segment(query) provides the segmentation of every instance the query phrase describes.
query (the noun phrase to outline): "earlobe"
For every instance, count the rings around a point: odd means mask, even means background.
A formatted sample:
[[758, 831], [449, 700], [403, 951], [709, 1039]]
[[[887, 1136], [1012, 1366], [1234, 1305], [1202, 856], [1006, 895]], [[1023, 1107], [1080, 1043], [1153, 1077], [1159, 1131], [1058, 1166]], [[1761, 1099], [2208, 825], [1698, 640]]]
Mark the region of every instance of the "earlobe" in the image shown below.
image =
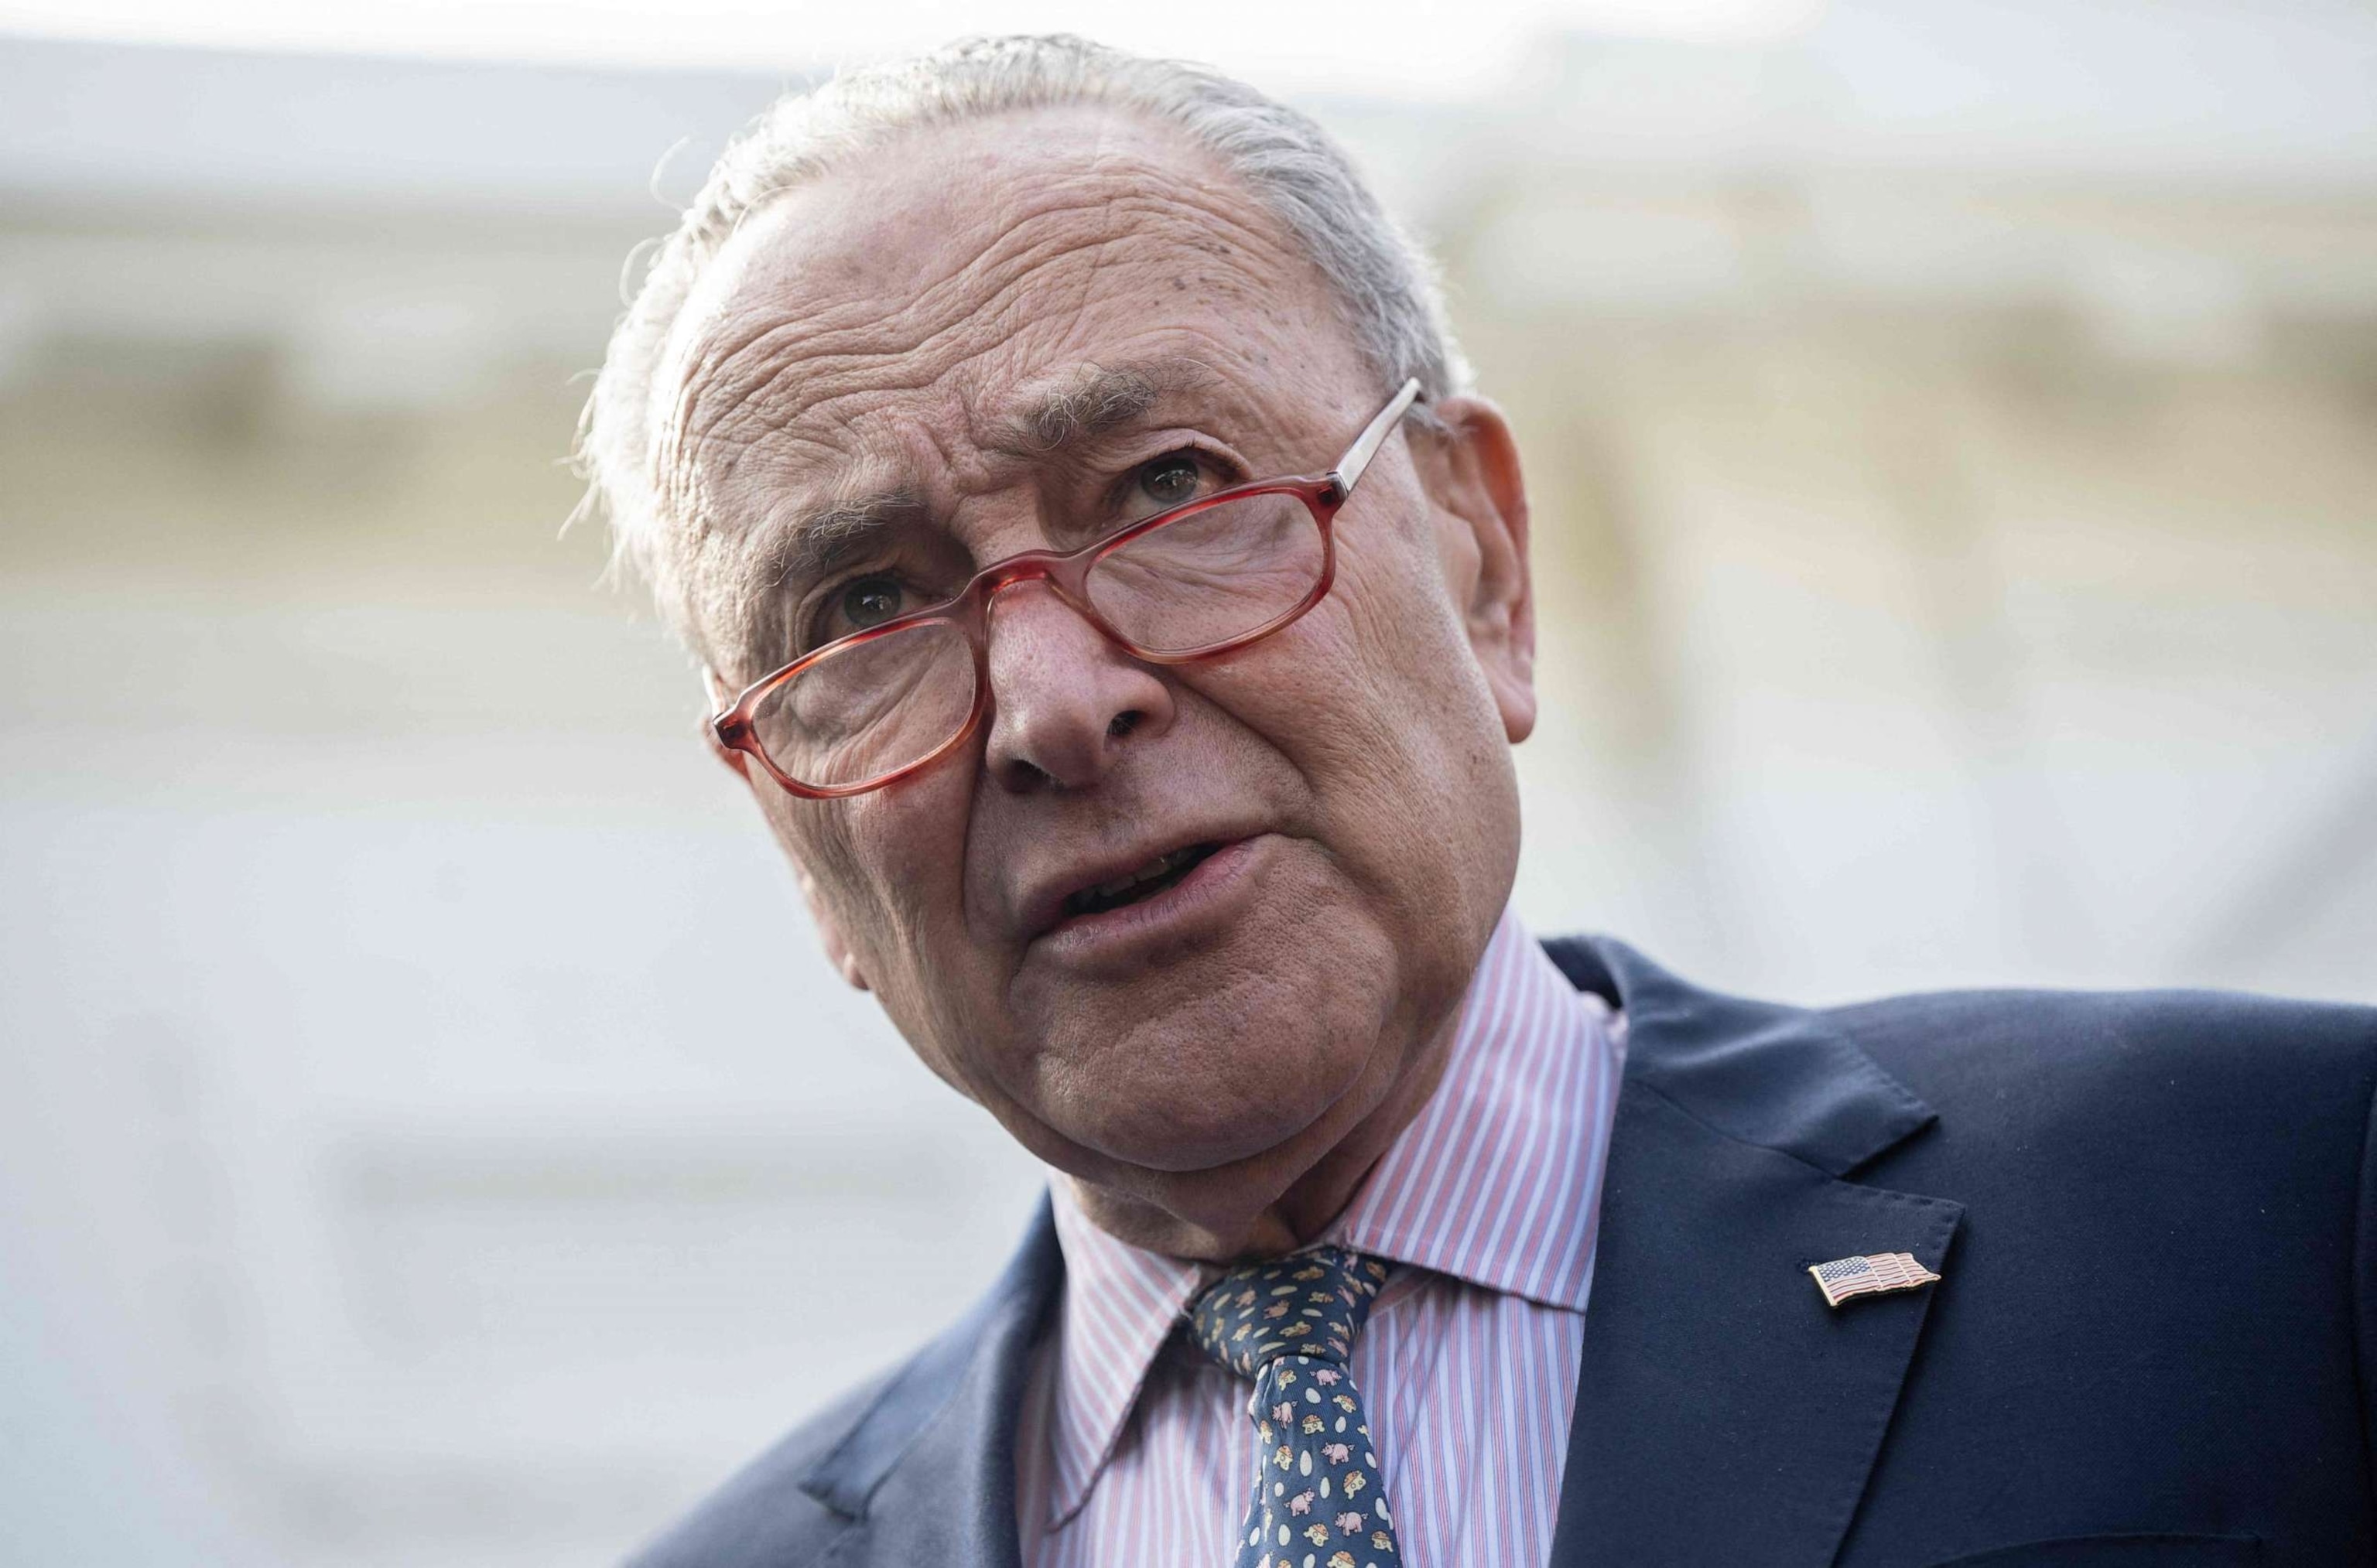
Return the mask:
[[1534, 680], [1535, 633], [1529, 552], [1529, 505], [1515, 438], [1502, 411], [1487, 399], [1466, 396], [1445, 399], [1436, 410], [1450, 431], [1441, 440], [1445, 462], [1439, 502], [1466, 525], [1475, 576], [1456, 585], [1464, 591], [1463, 615], [1473, 649], [1493, 694], [1509, 742], [1518, 744], [1533, 731], [1537, 708]]
[[812, 878], [805, 868], [795, 868], [802, 894], [826, 956], [848, 985], [861, 992], [872, 990], [866, 978], [839, 929], [838, 923], [827, 909]]
[[871, 987], [856, 958], [848, 949], [837, 928], [829, 917], [818, 914], [817, 918], [818, 931], [827, 956], [848, 986], [862, 992], [872, 991]]
[[[872, 990], [864, 972], [819, 895], [815, 882], [805, 867], [795, 862], [794, 868], [802, 895], [828, 960], [850, 987], [864, 992]], [[721, 745], [708, 719], [703, 726], [711, 749], [757, 791], [762, 787], [762, 780], [752, 778], [747, 754]], [[718, 675], [705, 664], [702, 673], [714, 713], [723, 713], [734, 699]]]

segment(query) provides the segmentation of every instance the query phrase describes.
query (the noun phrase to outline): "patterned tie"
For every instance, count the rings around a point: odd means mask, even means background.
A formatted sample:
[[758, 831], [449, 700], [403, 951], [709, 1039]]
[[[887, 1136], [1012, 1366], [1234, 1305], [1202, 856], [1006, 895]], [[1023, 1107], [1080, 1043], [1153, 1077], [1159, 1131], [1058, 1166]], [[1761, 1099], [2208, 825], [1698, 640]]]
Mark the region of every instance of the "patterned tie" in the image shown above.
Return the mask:
[[1191, 1336], [1210, 1358], [1255, 1384], [1248, 1408], [1257, 1429], [1253, 1497], [1239, 1534], [1236, 1568], [1391, 1568], [1397, 1557], [1393, 1531], [1369, 1426], [1345, 1362], [1387, 1272], [1383, 1263], [1340, 1248], [1323, 1247], [1232, 1271], [1205, 1291], [1192, 1310]]

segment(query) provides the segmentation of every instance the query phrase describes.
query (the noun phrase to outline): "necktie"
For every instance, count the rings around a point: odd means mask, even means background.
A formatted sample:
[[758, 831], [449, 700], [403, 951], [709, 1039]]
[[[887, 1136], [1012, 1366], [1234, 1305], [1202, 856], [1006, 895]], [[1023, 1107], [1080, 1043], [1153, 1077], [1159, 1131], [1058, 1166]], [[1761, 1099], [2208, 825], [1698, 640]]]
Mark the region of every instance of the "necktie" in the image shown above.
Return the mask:
[[1392, 1568], [1398, 1559], [1374, 1438], [1345, 1362], [1387, 1272], [1383, 1263], [1340, 1248], [1323, 1247], [1231, 1271], [1201, 1295], [1192, 1311], [1191, 1336], [1208, 1357], [1255, 1384], [1248, 1409], [1257, 1427], [1252, 1499], [1238, 1535], [1236, 1568]]

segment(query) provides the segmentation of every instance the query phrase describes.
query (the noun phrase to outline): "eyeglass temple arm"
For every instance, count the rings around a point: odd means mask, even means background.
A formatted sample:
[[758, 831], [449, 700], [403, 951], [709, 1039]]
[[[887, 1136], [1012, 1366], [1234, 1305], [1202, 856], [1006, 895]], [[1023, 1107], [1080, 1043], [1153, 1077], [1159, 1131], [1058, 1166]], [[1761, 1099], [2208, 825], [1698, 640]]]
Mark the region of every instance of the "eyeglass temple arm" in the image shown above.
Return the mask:
[[1421, 389], [1418, 378], [1408, 379], [1390, 403], [1368, 424], [1344, 455], [1332, 475], [1341, 493], [1349, 493], [1392, 431], [1411, 406]]
[[725, 744], [719, 730], [719, 722], [735, 707], [735, 698], [714, 671], [705, 663], [701, 671], [706, 689], [711, 698], [713, 711], [702, 720], [701, 729], [704, 739], [714, 755], [741, 777], [748, 778], [748, 759], [743, 753]]

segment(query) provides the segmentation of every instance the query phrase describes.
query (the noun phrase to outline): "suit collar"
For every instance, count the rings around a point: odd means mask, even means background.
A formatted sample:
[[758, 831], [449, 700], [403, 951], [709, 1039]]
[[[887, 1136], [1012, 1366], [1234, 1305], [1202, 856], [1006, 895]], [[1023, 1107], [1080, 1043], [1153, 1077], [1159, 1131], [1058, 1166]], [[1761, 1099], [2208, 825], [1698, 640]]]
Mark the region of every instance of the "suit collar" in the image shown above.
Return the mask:
[[1608, 996], [1630, 1018], [1628, 1061], [1603, 1200], [1596, 1279], [1588, 1313], [1552, 1568], [1598, 1562], [1756, 1562], [1784, 1568], [1821, 1568], [1834, 1560], [1865, 1489], [1935, 1291], [1955, 1283], [1825, 1308], [1805, 1267], [1853, 1253], [1906, 1251], [1939, 1272], [1963, 1213], [1959, 1204], [1844, 1180], [1932, 1122], [1935, 1114], [1819, 1014], [1698, 992], [1615, 941], [1570, 938], [1547, 945], [1573, 982]]
[[1604, 996], [1630, 1020], [1628, 1080], [1644, 1083], [1729, 1138], [1782, 1151], [1834, 1176], [1844, 1176], [1934, 1121], [1935, 1113], [1819, 1015], [1807, 1010], [1702, 991], [1669, 973], [1622, 943], [1603, 936], [1553, 938], [1544, 946], [1574, 985]]

